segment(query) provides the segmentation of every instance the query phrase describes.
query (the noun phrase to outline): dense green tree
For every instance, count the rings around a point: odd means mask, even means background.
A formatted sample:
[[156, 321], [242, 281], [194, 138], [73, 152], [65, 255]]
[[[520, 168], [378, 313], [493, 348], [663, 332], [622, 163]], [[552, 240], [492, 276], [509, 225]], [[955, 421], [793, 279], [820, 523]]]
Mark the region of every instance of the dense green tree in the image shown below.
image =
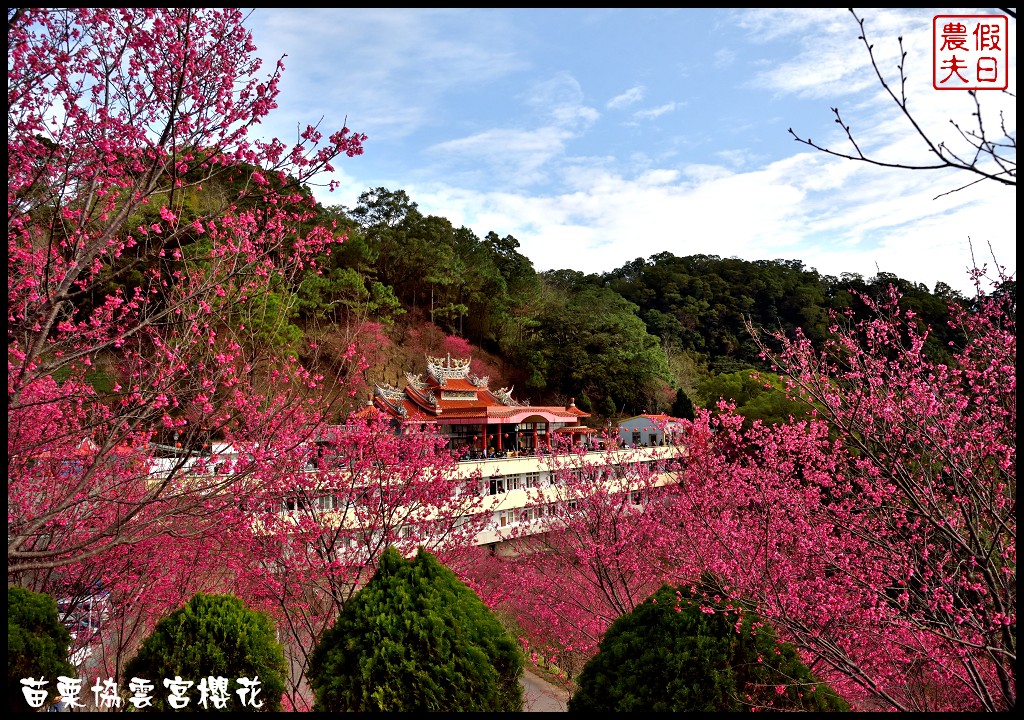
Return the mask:
[[75, 670], [68, 660], [70, 633], [59, 621], [56, 601], [48, 595], [9, 585], [8, 592], [8, 707], [11, 712], [33, 712], [22, 691], [21, 679], [46, 679], [47, 702], [52, 701], [56, 694], [56, 683], [58, 675], [77, 677]]
[[409, 212], [416, 210], [417, 206], [404, 190], [392, 191], [381, 186], [364, 192], [358, 197], [358, 205], [352, 210], [342, 209], [365, 228], [372, 227], [395, 227], [406, 217]]
[[346, 318], [378, 318], [385, 322], [391, 322], [394, 316], [405, 313], [391, 287], [365, 277], [353, 268], [335, 268], [320, 274], [309, 273], [300, 283], [297, 294], [296, 310], [301, 316], [333, 319], [337, 322]]
[[593, 404], [590, 399], [584, 391], [576, 400], [576, 404], [579, 409], [590, 413], [593, 409]]
[[361, 224], [361, 232], [367, 244], [369, 255], [375, 258], [374, 269], [380, 282], [391, 286], [402, 301], [414, 310], [420, 308], [430, 313], [431, 321], [438, 320], [449, 330], [456, 328], [469, 307], [458, 300], [462, 294], [462, 279], [467, 270], [465, 256], [456, 249], [459, 244], [457, 231], [448, 219], [438, 216], [424, 216], [405, 192], [377, 188], [361, 194], [357, 207], [349, 213]]
[[718, 374], [699, 384], [699, 393], [704, 399], [706, 408], [714, 409], [721, 399], [734, 403], [738, 412], [750, 421], [759, 420], [769, 424], [789, 422], [789, 417], [804, 418], [810, 409], [806, 403], [789, 398], [783, 388], [783, 381], [777, 374], [746, 369], [738, 372]]
[[656, 407], [659, 388], [671, 378], [667, 360], [658, 338], [650, 334], [637, 313], [637, 307], [613, 290], [601, 286], [596, 276], [586, 276], [574, 270], [542, 274], [542, 281], [549, 286], [551, 299], [538, 316], [538, 326], [531, 339], [532, 349], [544, 359], [546, 392], [556, 391], [568, 396], [579, 396], [585, 392], [601, 409], [603, 399], [611, 396], [620, 410], [639, 413]]
[[[498, 312], [500, 327], [498, 334], [499, 349], [514, 364], [522, 368], [530, 367], [523, 359], [529, 352], [528, 340], [540, 325], [537, 319], [540, 309], [545, 306], [544, 299], [545, 293], [532, 262], [518, 251], [519, 241], [510, 235], [500, 238], [493, 232], [489, 232], [484, 242], [505, 282], [506, 294], [500, 297], [501, 303]], [[539, 387], [543, 385], [543, 381], [532, 385]]]
[[672, 405], [670, 413], [673, 417], [680, 419], [693, 420], [695, 416], [693, 404], [689, 397], [682, 388], [677, 390], [675, 399]]
[[492, 231], [485, 236], [484, 243], [513, 296], [517, 296], [535, 291], [537, 278], [533, 263], [525, 256], [519, 252], [520, 243], [514, 236], [506, 235], [503, 239], [496, 233]]
[[372, 319], [388, 323], [404, 312], [398, 298], [391, 287], [375, 279], [378, 254], [368, 241], [357, 222], [347, 214], [342, 206], [320, 206], [318, 210], [317, 222], [324, 226], [335, 223], [335, 234], [345, 233], [346, 238], [343, 243], [331, 245], [316, 261], [316, 268], [309, 268], [299, 279], [295, 288], [295, 311], [300, 318], [326, 319], [339, 323], [349, 323]]
[[409, 238], [409, 226], [414, 225], [424, 217], [404, 190], [393, 191], [380, 187], [362, 193], [355, 208], [345, 212], [359, 223], [360, 234], [367, 246], [366, 256], [373, 258], [373, 270], [380, 281], [395, 288], [403, 302], [413, 305], [412, 299], [414, 290], [410, 287], [407, 297], [405, 285], [411, 281], [418, 280], [418, 257], [424, 249], [416, 238]]
[[847, 703], [811, 674], [791, 645], [777, 641], [773, 630], [751, 613], [725, 606], [691, 588], [663, 586], [643, 603], [614, 622], [604, 636], [597, 654], [589, 661], [578, 678], [577, 690], [568, 703], [569, 712], [714, 711], [775, 710], [834, 711], [849, 710]]
[[318, 223], [324, 225], [335, 224], [335, 232], [345, 232], [346, 241], [340, 245], [335, 245], [330, 248], [330, 254], [332, 261], [328, 266], [350, 268], [363, 275], [369, 276], [374, 273], [377, 256], [355, 218], [351, 217], [343, 206], [318, 206]]
[[413, 560], [405, 560], [393, 546], [382, 553], [375, 575], [345, 607], [333, 628], [326, 632], [312, 655], [309, 678], [316, 695], [316, 711], [483, 711], [487, 712], [522, 711], [523, 697], [519, 681], [523, 668], [523, 653], [480, 598], [429, 552], [421, 548]]
[[454, 252], [463, 261], [464, 271], [452, 288], [451, 301], [454, 307], [464, 306], [465, 312], [458, 317], [458, 334], [490, 351], [498, 351], [503, 321], [509, 310], [507, 283], [486, 243], [480, 240], [469, 228], [461, 227], [454, 231]]
[[605, 395], [598, 405], [598, 411], [601, 416], [608, 418], [612, 418], [618, 415], [618, 409], [611, 395]]
[[[277, 640], [274, 625], [266, 615], [248, 608], [236, 597], [229, 595], [208, 595], [198, 592], [184, 606], [159, 622], [151, 635], [144, 640], [137, 654], [126, 664], [124, 678], [140, 677], [160, 686], [162, 679], [179, 677], [199, 684], [213, 678], [227, 678], [226, 702], [220, 705], [211, 697], [204, 708], [192, 688], [188, 710], [211, 710], [276, 712], [281, 710], [287, 670], [283, 649]], [[254, 697], [251, 689], [243, 701], [237, 692], [245, 687], [238, 679], [259, 679], [258, 692]], [[152, 711], [169, 711], [166, 692], [157, 692], [153, 697]]]
[[676, 256], [664, 251], [647, 259], [639, 258], [601, 276], [604, 284], [638, 306], [649, 332], [660, 337], [664, 343], [682, 351], [697, 351], [708, 354], [710, 365], [718, 372], [733, 372], [748, 368], [766, 368], [747, 328], [748, 323], [756, 328], [792, 333], [798, 326], [816, 345], [826, 340], [829, 310], [854, 309], [857, 318], [865, 317], [870, 309], [855, 293], [866, 293], [868, 297], [878, 297], [892, 283], [904, 293], [904, 306], [913, 309], [936, 329], [936, 338], [928, 340], [937, 352], [950, 339], [946, 325], [948, 300], [963, 302], [945, 286], [937, 286], [934, 295], [923, 286], [904, 281], [889, 273], [880, 273], [868, 281], [855, 273], [844, 273], [839, 277], [823, 276], [798, 260], [765, 260], [751, 261], [707, 255]]

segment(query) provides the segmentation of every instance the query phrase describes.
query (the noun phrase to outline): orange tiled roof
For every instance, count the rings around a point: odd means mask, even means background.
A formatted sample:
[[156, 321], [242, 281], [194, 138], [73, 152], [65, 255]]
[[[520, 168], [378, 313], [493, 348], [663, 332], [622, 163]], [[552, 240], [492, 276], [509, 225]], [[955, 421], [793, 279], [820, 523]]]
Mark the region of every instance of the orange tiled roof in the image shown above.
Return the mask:
[[478, 398], [474, 400], [455, 400], [438, 398], [437, 405], [447, 412], [450, 409], [483, 409], [494, 404]]
[[457, 406], [455, 407], [443, 407], [441, 417], [446, 418], [485, 418], [488, 410], [484, 407], [463, 407]]
[[375, 414], [383, 412], [381, 409], [375, 406], [372, 399], [357, 410], [352, 413], [351, 416], [356, 418], [371, 417]]
[[[531, 416], [540, 416], [552, 422], [577, 423], [578, 419], [590, 415], [576, 407], [573, 400], [568, 407], [519, 405], [511, 398], [511, 389], [503, 388], [496, 392], [469, 372], [469, 359], [434, 358], [428, 357], [428, 371], [425, 377], [406, 374], [408, 382], [403, 390], [387, 386], [379, 386], [374, 401], [376, 407], [394, 417], [409, 422], [436, 422], [448, 419], [473, 419], [484, 423], [518, 418], [517, 423]], [[464, 398], [444, 397], [445, 393], [462, 393]]]
[[[436, 386], [451, 390], [461, 390], [478, 392], [484, 388], [475, 385], [467, 379], [457, 378], [448, 378], [443, 386]], [[436, 385], [432, 381], [431, 385]]]
[[573, 398], [570, 402], [570, 405], [566, 408], [566, 412], [570, 413], [578, 417], [589, 417], [590, 414], [577, 408]]

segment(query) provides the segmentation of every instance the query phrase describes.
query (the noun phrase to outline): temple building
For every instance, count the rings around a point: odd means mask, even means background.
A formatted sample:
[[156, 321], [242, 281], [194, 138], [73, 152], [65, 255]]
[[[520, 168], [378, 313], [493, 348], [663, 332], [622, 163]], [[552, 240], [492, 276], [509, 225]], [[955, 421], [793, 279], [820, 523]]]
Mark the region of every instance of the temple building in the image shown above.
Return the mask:
[[377, 384], [372, 404], [398, 422], [412, 424], [435, 424], [440, 433], [449, 439], [449, 448], [459, 456], [468, 459], [477, 459], [528, 455], [551, 448], [554, 437], [562, 436], [577, 444], [592, 445], [596, 430], [579, 424], [589, 414], [577, 408], [572, 400], [568, 406], [533, 406], [513, 400], [511, 388], [489, 389], [489, 377], [478, 377], [470, 371], [470, 358], [452, 358], [450, 354], [443, 358], [426, 356], [426, 375], [406, 373], [407, 384], [402, 390], [385, 384]]

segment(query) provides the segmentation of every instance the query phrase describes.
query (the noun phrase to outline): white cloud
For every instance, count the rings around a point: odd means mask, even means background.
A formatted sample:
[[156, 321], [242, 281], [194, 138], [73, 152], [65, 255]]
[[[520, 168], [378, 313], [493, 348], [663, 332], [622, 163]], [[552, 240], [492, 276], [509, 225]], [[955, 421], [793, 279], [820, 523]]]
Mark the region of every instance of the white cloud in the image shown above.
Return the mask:
[[547, 176], [546, 165], [564, 153], [565, 143], [571, 136], [570, 132], [554, 125], [534, 130], [493, 129], [465, 137], [439, 143], [429, 148], [429, 153], [443, 163], [475, 164], [474, 172], [490, 176], [489, 186], [499, 182], [516, 188], [543, 181]]
[[606, 104], [606, 109], [620, 109], [634, 104], [643, 100], [647, 90], [642, 86], [635, 86], [609, 100]]
[[670, 102], [660, 106], [638, 111], [633, 114], [633, 117], [640, 119], [653, 119], [665, 114], [672, 112], [677, 108], [678, 104], [674, 102]]
[[596, 121], [600, 114], [597, 110], [585, 105], [583, 101], [584, 93], [579, 83], [570, 73], [561, 72], [552, 77], [537, 83], [532, 87], [526, 98], [528, 104], [560, 126], [585, 127]]
[[721, 48], [714, 53], [713, 60], [713, 65], [717, 68], [724, 68], [732, 65], [736, 62], [737, 54], [734, 50], [727, 48]]
[[662, 168], [631, 178], [592, 169], [574, 175], [570, 191], [547, 197], [506, 192], [485, 194], [433, 192], [446, 217], [474, 229], [480, 236], [491, 230], [519, 238], [524, 253], [542, 269], [572, 268], [585, 272], [606, 272], [636, 258], [667, 251], [680, 256], [699, 253], [753, 260], [796, 259], [824, 274], [861, 273], [866, 279], [880, 270], [932, 287], [939, 279], [966, 293], [971, 292], [967, 275], [951, 276], [950, 267], [965, 267], [969, 264], [968, 241], [973, 238], [976, 252], [991, 240], [1002, 263], [1015, 266], [1015, 214], [1006, 213], [1013, 191], [1001, 195], [977, 188], [948, 203], [931, 200], [943, 179], [921, 173], [894, 187], [891, 174], [865, 165], [832, 160], [816, 153], [804, 153], [750, 172], [737, 173], [715, 166], [689, 166], [684, 173]]
[[322, 9], [258, 8], [248, 23], [266, 67], [271, 67], [281, 55], [287, 54], [279, 107], [274, 114], [274, 123], [292, 128], [296, 120], [331, 115], [343, 108], [352, 128], [368, 132], [379, 141], [406, 137], [421, 127], [449, 122], [445, 99], [498, 80], [529, 66], [517, 45], [518, 36], [510, 28], [506, 12], [495, 10], [468, 13], [458, 9], [364, 8], [328, 8]]
[[[490, 231], [516, 236], [539, 269], [568, 268], [601, 273], [665, 250], [680, 255], [702, 253], [747, 259], [797, 259], [825, 274], [890, 272], [930, 287], [939, 279], [967, 293], [968, 237], [983, 260], [990, 240], [1000, 261], [1015, 268], [1015, 192], [988, 182], [935, 201], [934, 197], [970, 181], [965, 173], [911, 172], [836, 159], [785, 138], [786, 126], [838, 151], [853, 149], [827, 110], [838, 105], [864, 151], [874, 157], [909, 163], [931, 162], [931, 153], [877, 82], [853, 17], [844, 9], [767, 9], [730, 12], [737, 25], [723, 29], [742, 41], [712, 55], [711, 65], [750, 79], [734, 98], [727, 83], [717, 82], [712, 94], [686, 96], [695, 112], [673, 113], [683, 102], [642, 109], [641, 103], [650, 96], [671, 97], [678, 93], [678, 73], [667, 86], [651, 69], [629, 67], [630, 78], [643, 78], [643, 84], [587, 75], [585, 64], [545, 66], [531, 53], [521, 52], [526, 34], [512, 22], [468, 36], [439, 30], [460, 12], [394, 10], [395, 18], [347, 10], [375, 24], [375, 34], [352, 30], [352, 68], [324, 62], [305, 102], [328, 96], [341, 108], [349, 96], [375, 125], [366, 152], [372, 154], [375, 136], [385, 143], [433, 126], [439, 133], [408, 143], [400, 160], [358, 183], [362, 159], [342, 162], [343, 195], [353, 198], [371, 185], [405, 189], [424, 211], [472, 228], [481, 237]], [[881, 68], [895, 74], [896, 34], [905, 33], [910, 109], [929, 134], [955, 145], [957, 134], [949, 118], [970, 119], [973, 108], [966, 93], [939, 93], [930, 87], [930, 15], [925, 10], [864, 10]], [[1000, 111], [1015, 134], [1015, 99], [991, 93], [982, 98], [987, 130], [998, 128]], [[491, 94], [505, 116], [480, 114], [472, 103], [476, 88]], [[604, 109], [638, 111], [632, 117], [660, 121], [626, 123], [591, 106], [594, 98], [611, 97]], [[318, 20], [312, 40], [302, 34], [303, 22], [293, 21], [292, 31], [304, 44], [329, 33]], [[500, 13], [473, 17], [478, 26], [507, 18]], [[765, 87], [775, 95], [773, 104], [762, 104]], [[769, 131], [783, 136], [785, 142], [766, 141]], [[354, 114], [349, 125], [364, 131]], [[603, 13], [591, 17], [599, 28]], [[714, 128], [700, 123], [714, 117]]]
[[756, 156], [747, 149], [730, 149], [717, 151], [715, 155], [725, 161], [726, 163], [734, 168], [741, 168], [750, 164], [756, 160]]

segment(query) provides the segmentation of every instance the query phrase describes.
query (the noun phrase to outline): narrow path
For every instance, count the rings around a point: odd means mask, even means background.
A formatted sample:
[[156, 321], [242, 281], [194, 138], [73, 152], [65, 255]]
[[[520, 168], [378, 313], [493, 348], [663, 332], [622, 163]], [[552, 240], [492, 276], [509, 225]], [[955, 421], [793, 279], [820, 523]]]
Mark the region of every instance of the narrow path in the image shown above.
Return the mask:
[[526, 667], [520, 682], [524, 688], [524, 712], [566, 712], [569, 693], [562, 688], [547, 681]]

